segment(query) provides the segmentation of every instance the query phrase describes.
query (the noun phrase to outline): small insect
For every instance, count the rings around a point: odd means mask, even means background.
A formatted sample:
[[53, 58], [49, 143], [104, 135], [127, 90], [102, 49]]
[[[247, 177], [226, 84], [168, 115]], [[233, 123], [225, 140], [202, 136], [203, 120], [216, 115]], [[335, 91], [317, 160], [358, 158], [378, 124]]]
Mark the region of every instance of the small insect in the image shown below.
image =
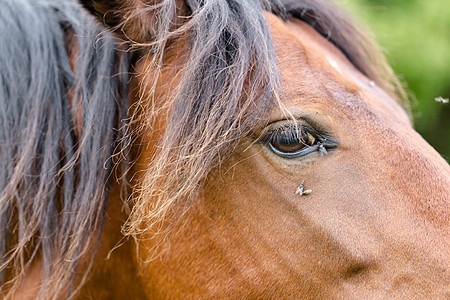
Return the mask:
[[439, 102], [443, 104], [447, 104], [449, 103], [449, 99], [448, 98], [444, 98], [440, 96], [441, 97], [436, 97], [435, 100], [437, 102]]
[[324, 155], [328, 153], [324, 145], [322, 145], [324, 144], [319, 142], [318, 144], [319, 148], [319, 151], [321, 155]]
[[298, 187], [295, 193], [301, 195], [299, 196], [306, 195], [307, 195], [311, 193], [313, 191], [310, 189], [304, 190], [304, 181], [302, 181]]
[[302, 192], [304, 193], [301, 195], [307, 195], [311, 193], [313, 191], [310, 189], [308, 189]]

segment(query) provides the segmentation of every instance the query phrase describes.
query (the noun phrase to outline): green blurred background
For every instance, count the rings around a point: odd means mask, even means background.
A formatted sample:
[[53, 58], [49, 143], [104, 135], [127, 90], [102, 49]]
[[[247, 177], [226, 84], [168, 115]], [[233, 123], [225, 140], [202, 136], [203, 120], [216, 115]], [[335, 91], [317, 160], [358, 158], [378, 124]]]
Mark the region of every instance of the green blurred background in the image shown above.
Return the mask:
[[378, 42], [384, 50], [389, 62], [400, 79], [406, 83], [407, 90], [411, 95], [414, 127], [446, 160], [450, 162], [450, 103], [445, 105], [434, 101], [436, 97], [450, 98], [450, 0], [337, 0], [345, 7], [370, 28]]

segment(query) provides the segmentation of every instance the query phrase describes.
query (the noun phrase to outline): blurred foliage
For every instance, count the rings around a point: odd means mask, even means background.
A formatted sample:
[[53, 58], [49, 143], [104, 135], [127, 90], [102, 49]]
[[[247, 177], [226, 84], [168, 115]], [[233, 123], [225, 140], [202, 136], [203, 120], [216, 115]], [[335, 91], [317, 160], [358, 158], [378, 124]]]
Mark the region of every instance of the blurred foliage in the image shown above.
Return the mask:
[[337, 0], [363, 22], [374, 34], [376, 39], [384, 50], [389, 62], [400, 79], [406, 83], [407, 90], [411, 95], [412, 108], [415, 128], [443, 157], [450, 161], [450, 103], [444, 105], [433, 100], [438, 97], [450, 98], [450, 0]]

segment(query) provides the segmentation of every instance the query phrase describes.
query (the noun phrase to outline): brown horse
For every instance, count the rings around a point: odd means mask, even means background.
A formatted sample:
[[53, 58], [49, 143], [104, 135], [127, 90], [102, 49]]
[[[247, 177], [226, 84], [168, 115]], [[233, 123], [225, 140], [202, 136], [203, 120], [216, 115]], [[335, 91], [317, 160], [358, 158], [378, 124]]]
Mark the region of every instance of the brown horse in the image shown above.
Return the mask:
[[401, 299], [443, 299], [450, 296], [450, 259], [449, 226], [450, 168], [446, 161], [412, 129], [403, 90], [375, 46], [353, 25], [348, 16], [332, 3], [314, 0], [279, 1], [239, 0], [149, 0], [81, 1], [82, 5], [115, 33], [115, 40], [78, 6], [68, 2], [1, 0], [0, 19], [7, 29], [1, 31], [2, 49], [0, 160], [5, 171], [1, 174], [2, 294], [5, 299], [182, 299], [186, 298]]

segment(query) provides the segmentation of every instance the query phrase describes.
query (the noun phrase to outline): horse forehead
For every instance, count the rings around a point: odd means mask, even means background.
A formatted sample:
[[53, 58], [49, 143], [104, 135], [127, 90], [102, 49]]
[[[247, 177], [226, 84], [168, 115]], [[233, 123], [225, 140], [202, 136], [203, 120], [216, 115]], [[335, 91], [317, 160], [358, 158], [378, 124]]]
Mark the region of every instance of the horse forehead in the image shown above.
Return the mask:
[[353, 113], [355, 117], [360, 118], [362, 111], [370, 115], [375, 111], [393, 120], [402, 120], [405, 124], [410, 122], [408, 116], [398, 103], [387, 93], [376, 85], [359, 71], [353, 65], [338, 49], [303, 21], [297, 20], [283, 21], [270, 13], [265, 14], [273, 40], [280, 72], [283, 99], [287, 107], [307, 106], [312, 103], [317, 104], [325, 109], [339, 109], [351, 118]]

